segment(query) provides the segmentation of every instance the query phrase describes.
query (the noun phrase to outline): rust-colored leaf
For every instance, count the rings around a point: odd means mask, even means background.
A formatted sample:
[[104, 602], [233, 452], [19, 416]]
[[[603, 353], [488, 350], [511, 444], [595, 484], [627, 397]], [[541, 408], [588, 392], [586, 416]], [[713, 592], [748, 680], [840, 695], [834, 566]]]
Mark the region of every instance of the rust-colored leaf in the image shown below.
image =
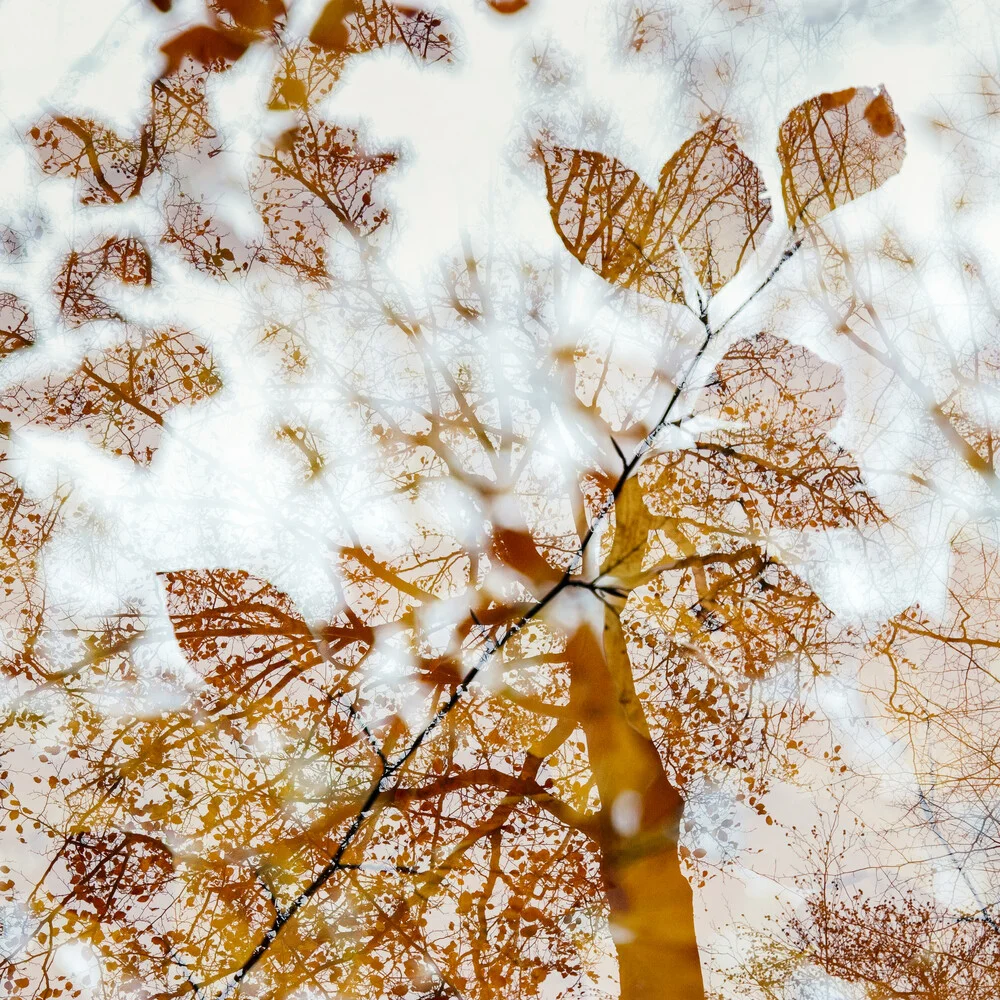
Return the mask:
[[550, 585], [562, 577], [562, 572], [551, 565], [540, 553], [533, 538], [529, 532], [506, 528], [495, 528], [493, 532], [491, 553], [504, 564], [529, 581], [533, 588], [543, 591], [546, 584]]
[[392, 154], [369, 155], [358, 149], [356, 135], [352, 130], [331, 125], [321, 121], [310, 121], [305, 125], [280, 137], [272, 153], [262, 158], [261, 168], [253, 182], [253, 189], [269, 239], [259, 250], [265, 260], [291, 269], [302, 277], [316, 281], [325, 280], [327, 244], [331, 234], [341, 227], [356, 235], [368, 235], [384, 223], [388, 216], [386, 208], [375, 201], [374, 191], [377, 180], [396, 160]]
[[452, 44], [439, 16], [419, 7], [391, 3], [386, 0], [328, 0], [310, 31], [309, 40], [323, 50], [343, 55], [370, 51], [394, 44], [402, 44], [415, 56], [424, 61], [431, 62], [450, 59]]
[[636, 173], [617, 160], [592, 151], [555, 147], [542, 151], [546, 174], [548, 198], [555, 227], [566, 248], [580, 261], [611, 283], [671, 301], [682, 301], [680, 272], [673, 246], [673, 239], [655, 195]]
[[668, 227], [689, 259], [700, 284], [711, 293], [716, 291], [736, 273], [746, 257], [759, 243], [771, 220], [771, 209], [758, 168], [737, 146], [731, 126], [719, 119], [687, 140], [662, 169], [657, 197]]
[[206, 25], [198, 25], [187, 30], [164, 44], [161, 49], [167, 61], [163, 76], [169, 78], [178, 73], [189, 60], [209, 70], [216, 71], [224, 70], [241, 58], [247, 48], [247, 43], [237, 38], [234, 33]]
[[165, 845], [154, 838], [135, 833], [116, 832], [103, 835], [89, 832], [75, 834], [66, 845], [65, 852], [71, 889], [67, 906], [76, 912], [92, 915], [99, 921], [112, 924], [125, 922], [141, 913], [155, 908], [154, 897], [163, 891], [174, 875], [173, 856]]
[[275, 28], [287, 12], [283, 0], [210, 0], [210, 7], [218, 16], [221, 23], [227, 27], [247, 32], [250, 36], [261, 35]]

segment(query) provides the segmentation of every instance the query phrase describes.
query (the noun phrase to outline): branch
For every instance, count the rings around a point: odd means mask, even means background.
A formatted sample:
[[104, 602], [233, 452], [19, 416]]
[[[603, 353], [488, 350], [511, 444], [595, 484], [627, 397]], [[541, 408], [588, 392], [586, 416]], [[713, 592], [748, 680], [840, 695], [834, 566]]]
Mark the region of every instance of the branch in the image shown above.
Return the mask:
[[[677, 384], [661, 416], [626, 463], [613, 488], [610, 497], [599, 511], [582, 539], [572, 564], [544, 595], [519, 616], [500, 637], [487, 642], [474, 663], [450, 696], [413, 740], [407, 749], [391, 762], [383, 758], [382, 774], [373, 784], [349, 827], [342, 837], [331, 860], [302, 890], [287, 908], [278, 912], [272, 923], [244, 962], [230, 974], [233, 978], [220, 995], [220, 1000], [225, 1000], [263, 958], [284, 927], [326, 884], [338, 872], [349, 867], [343, 863], [344, 855], [372, 815], [395, 796], [402, 794], [397, 776], [425, 742], [441, 725], [495, 655], [515, 636], [537, 617], [566, 589], [581, 582], [574, 579], [599, 527], [607, 518], [626, 483], [652, 448], [663, 429], [669, 425], [672, 413], [712, 341], [773, 279], [781, 268], [802, 245], [800, 239], [786, 251], [765, 279], [744, 303], [715, 331], [709, 322], [707, 303], [698, 315], [704, 329], [702, 342]], [[548, 793], [543, 791], [543, 796], [531, 797], [544, 806], [556, 806]], [[369, 568], [377, 572], [382, 569], [368, 557]], [[203, 989], [191, 981], [196, 995]], [[405, 586], [408, 593], [415, 589]]]

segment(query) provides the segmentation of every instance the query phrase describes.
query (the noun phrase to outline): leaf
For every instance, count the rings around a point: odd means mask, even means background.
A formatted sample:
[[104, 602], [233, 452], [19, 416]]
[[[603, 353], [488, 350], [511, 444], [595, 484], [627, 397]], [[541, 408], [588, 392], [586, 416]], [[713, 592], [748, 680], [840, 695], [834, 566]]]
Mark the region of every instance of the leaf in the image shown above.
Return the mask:
[[532, 536], [528, 531], [503, 528], [495, 528], [492, 537], [491, 554], [528, 581], [533, 591], [539, 596], [563, 577], [562, 571], [551, 565], [541, 554]]
[[737, 148], [731, 126], [719, 119], [687, 140], [662, 169], [657, 199], [669, 228], [690, 260], [699, 284], [714, 293], [737, 272], [748, 252], [754, 249], [771, 220], [771, 209], [758, 167]]
[[[893, 715], [905, 726], [917, 717], [933, 734], [934, 764], [962, 784], [983, 782], [982, 787], [995, 788], [998, 771], [994, 749], [1000, 739], [1000, 677], [996, 665], [996, 652], [1000, 645], [1000, 556], [992, 526], [966, 525], [952, 538], [945, 600], [936, 607], [914, 604], [889, 620], [871, 643], [871, 651], [879, 656], [882, 664], [874, 664], [873, 682]], [[968, 705], [978, 706], [973, 717], [966, 715]]]
[[356, 9], [357, 0], [328, 0], [314, 23], [309, 35], [309, 41], [323, 49], [343, 52], [347, 51], [349, 34], [345, 18]]
[[904, 129], [886, 92], [865, 87], [818, 95], [793, 109], [780, 127], [778, 153], [782, 168], [782, 192], [789, 225], [793, 230], [802, 223], [811, 224], [837, 208], [879, 187], [901, 169], [905, 148]]
[[113, 131], [89, 119], [55, 116], [43, 119], [29, 130], [28, 136], [34, 146], [42, 168], [46, 173], [71, 177], [76, 182], [80, 204], [117, 204], [138, 194], [146, 178], [159, 167], [159, 152], [152, 147], [152, 133], [147, 123], [136, 136], [123, 138]]
[[[882, 516], [877, 504], [864, 491], [856, 462], [828, 436], [844, 400], [841, 371], [803, 348], [764, 334], [733, 346], [719, 364], [696, 412], [725, 422], [725, 427], [702, 434], [689, 447], [658, 457], [623, 488], [615, 506], [615, 538], [601, 577], [626, 595], [637, 592], [618, 624], [606, 616], [605, 645], [611, 666], [627, 654], [643, 680], [649, 724], [674, 758], [693, 768], [709, 747], [714, 760], [750, 767], [761, 734], [741, 727], [737, 720], [748, 711], [746, 679], [767, 676], [786, 654], [801, 656], [819, 672], [841, 652], [834, 621], [821, 599], [762, 542], [775, 528], [803, 530], [859, 523]], [[640, 663], [649, 656], [662, 665], [643, 672]], [[632, 694], [621, 702], [627, 709], [635, 701]]]
[[773, 526], [800, 530], [861, 524], [882, 517], [877, 504], [864, 490], [861, 473], [853, 457], [828, 436], [844, 404], [843, 374], [837, 366], [822, 360], [807, 349], [767, 334], [732, 346], [718, 366], [698, 411], [726, 421], [727, 427], [701, 436], [690, 453], [698, 463], [686, 465], [681, 478], [700, 495], [695, 502], [703, 510], [715, 509], [723, 520], [725, 503], [737, 502], [760, 522], [760, 531]]
[[[268, 822], [274, 825], [289, 796], [302, 799], [317, 818], [335, 815], [367, 788], [375, 755], [350, 707], [358, 701], [353, 670], [372, 646], [374, 634], [352, 611], [341, 612], [330, 624], [312, 631], [289, 596], [265, 580], [238, 569], [191, 569], [159, 574], [166, 591], [166, 608], [178, 643], [189, 664], [200, 678], [192, 720], [212, 720], [218, 730], [204, 735], [220, 741], [224, 757], [229, 737], [248, 739], [258, 726], [278, 732], [289, 746], [303, 740], [298, 750], [315, 754], [312, 778], [293, 767], [279, 780], [251, 781], [244, 793], [247, 816], [257, 809], [270, 815]], [[320, 859], [330, 848], [324, 837], [337, 837], [329, 822], [319, 823], [314, 841], [303, 843], [301, 821], [289, 818], [287, 850], [302, 862], [314, 849]], [[274, 837], [265, 844], [268, 854], [281, 853], [281, 838]], [[314, 779], [325, 790], [321, 799], [309, 791]], [[251, 824], [242, 835], [255, 836]], [[235, 812], [224, 821], [238, 821]]]
[[206, 25], [197, 25], [176, 36], [162, 46], [161, 51], [168, 60], [162, 77], [167, 78], [175, 76], [191, 63], [198, 65], [209, 71], [223, 71], [240, 59], [249, 45], [235, 33]]
[[583, 264], [611, 283], [669, 301], [681, 302], [680, 275], [669, 231], [655, 196], [636, 173], [617, 160], [593, 151], [556, 147], [543, 151], [548, 198], [555, 227], [566, 248]]
[[266, 34], [274, 30], [286, 13], [286, 9], [283, 0], [211, 0], [210, 6], [225, 27], [246, 33], [249, 39]]
[[729, 551], [707, 553], [687, 560], [685, 567], [662, 575], [653, 588], [653, 598], [664, 604], [656, 619], [676, 660], [695, 658], [709, 662], [725, 676], [758, 678], [770, 673], [783, 655], [801, 653], [821, 667], [829, 645], [828, 630], [832, 615], [811, 588], [759, 545], [733, 545]]
[[161, 574], [166, 588], [167, 608], [177, 639], [189, 660], [208, 681], [210, 698], [239, 690], [254, 677], [258, 696], [281, 681], [286, 672], [299, 673], [317, 665], [321, 658], [315, 638], [289, 598], [269, 583], [240, 570], [215, 570], [188, 570]]
[[104, 284], [117, 280], [124, 284], [148, 286], [152, 284], [152, 264], [146, 247], [140, 240], [133, 238], [121, 239], [114, 237], [96, 243], [68, 255], [54, 285], [54, 291], [64, 320], [72, 326], [78, 326], [88, 321], [122, 319], [116, 310], [99, 295]]
[[277, 140], [272, 153], [261, 157], [261, 167], [252, 183], [252, 191], [268, 237], [263, 251], [278, 264], [292, 268], [300, 277], [323, 281], [326, 275], [326, 248], [330, 238], [341, 226], [356, 235], [368, 235], [385, 223], [389, 212], [372, 198], [376, 181], [396, 160], [393, 154], [368, 155], [359, 148], [355, 131], [311, 119], [304, 126], [285, 133]]
[[[616, 523], [614, 545], [602, 569], [601, 581], [625, 596], [649, 583], [648, 596], [642, 600], [656, 604], [655, 616], [662, 629], [657, 646], [668, 640], [676, 656], [687, 659], [694, 650], [724, 669], [746, 676], [761, 676], [771, 668], [781, 653], [805, 647], [814, 629], [821, 628], [829, 616], [824, 606], [806, 585], [757, 544], [732, 535], [727, 515], [730, 499], [719, 503], [710, 494], [700, 497], [696, 486], [691, 510], [665, 503], [665, 476], [646, 494], [635, 477], [627, 482], [615, 506]], [[605, 646], [611, 668], [624, 691], [631, 687], [618, 661], [624, 659], [626, 642], [609, 598], [605, 629]], [[665, 531], [667, 550], [654, 532]], [[689, 477], [701, 472], [695, 465], [685, 471]], [[666, 550], [667, 559], [654, 558]]]
[[441, 28], [441, 18], [425, 10], [407, 5], [397, 5], [381, 0], [328, 0], [310, 31], [309, 41], [321, 49], [343, 55], [372, 51], [393, 44], [402, 44], [415, 56], [426, 62], [450, 61], [452, 46], [451, 38]]
[[69, 377], [49, 376], [14, 387], [0, 397], [0, 417], [18, 427], [32, 425], [64, 430], [83, 429], [94, 443], [116, 454], [129, 457], [138, 464], [148, 464], [158, 446], [165, 413], [174, 406], [202, 401], [221, 387], [210, 352], [191, 333], [170, 328], [162, 331], [133, 330], [125, 343], [88, 358]]
[[0, 452], [0, 514], [4, 527], [0, 542], [0, 613], [10, 627], [2, 667], [4, 677], [16, 676], [40, 679], [44, 674], [37, 655], [37, 641], [43, 629], [45, 603], [45, 595], [40, 576], [41, 554], [60, 517], [61, 508], [66, 499], [66, 492], [61, 486], [42, 498], [27, 494], [11, 473], [11, 465], [6, 454]]
[[645, 582], [648, 578], [643, 572], [649, 534], [661, 525], [663, 518], [651, 513], [645, 502], [643, 493], [638, 477], [632, 476], [624, 484], [614, 504], [615, 523], [612, 547], [601, 567], [601, 579], [613, 578], [616, 585], [631, 590]]
[[698, 282], [711, 295], [733, 276], [768, 225], [771, 215], [758, 168], [736, 146], [731, 126], [719, 119], [687, 140], [663, 167], [657, 192], [652, 192], [636, 173], [614, 159], [595, 152], [557, 147], [542, 152], [553, 221], [566, 247], [580, 261], [612, 283], [669, 301], [684, 302], [682, 250]]

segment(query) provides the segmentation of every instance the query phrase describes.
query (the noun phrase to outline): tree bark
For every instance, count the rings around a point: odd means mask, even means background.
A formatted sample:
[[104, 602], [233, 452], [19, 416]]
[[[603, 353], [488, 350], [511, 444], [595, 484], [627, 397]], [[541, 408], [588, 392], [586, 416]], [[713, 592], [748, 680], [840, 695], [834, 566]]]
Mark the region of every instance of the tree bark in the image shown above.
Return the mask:
[[603, 645], [587, 625], [581, 626], [567, 647], [572, 669], [571, 701], [587, 740], [589, 757], [602, 803], [597, 826], [604, 886], [610, 908], [610, 919], [618, 957], [622, 1000], [704, 1000], [704, 988], [695, 932], [692, 890], [681, 868], [678, 852], [678, 833], [684, 801], [668, 779], [659, 756], [651, 740], [632, 686], [631, 671], [617, 661], [625, 652], [618, 614], [610, 608], [605, 615]]

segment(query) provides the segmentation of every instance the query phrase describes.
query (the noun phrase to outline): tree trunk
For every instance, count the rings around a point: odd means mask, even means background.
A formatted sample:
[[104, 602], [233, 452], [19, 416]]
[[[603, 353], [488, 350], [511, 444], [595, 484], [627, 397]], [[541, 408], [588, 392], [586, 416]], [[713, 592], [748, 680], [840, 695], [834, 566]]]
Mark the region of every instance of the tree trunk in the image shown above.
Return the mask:
[[598, 833], [602, 858], [601, 867], [618, 958], [622, 1000], [704, 1000], [704, 988], [695, 934], [692, 891], [680, 867], [677, 839], [684, 800], [670, 784], [649, 734], [635, 694], [625, 652], [618, 614], [607, 610], [603, 647], [586, 624], [576, 632], [567, 649], [572, 667], [572, 703], [587, 740], [590, 761], [601, 799]]

